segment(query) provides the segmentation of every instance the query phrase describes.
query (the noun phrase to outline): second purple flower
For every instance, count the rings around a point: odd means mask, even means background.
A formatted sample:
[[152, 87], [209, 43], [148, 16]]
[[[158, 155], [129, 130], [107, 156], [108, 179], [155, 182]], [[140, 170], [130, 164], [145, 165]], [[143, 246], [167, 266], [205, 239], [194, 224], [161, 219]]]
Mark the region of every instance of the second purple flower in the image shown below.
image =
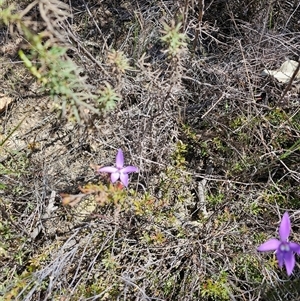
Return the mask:
[[289, 242], [288, 239], [291, 229], [291, 225], [289, 216], [287, 212], [285, 212], [282, 218], [279, 228], [279, 240], [275, 238], [270, 239], [258, 247], [257, 250], [262, 252], [271, 251], [275, 251], [275, 252], [280, 268], [285, 265], [287, 273], [290, 277], [295, 266], [295, 253], [300, 254], [300, 244], [293, 242]]
[[98, 172], [106, 172], [111, 174], [111, 182], [114, 183], [119, 179], [126, 188], [128, 185], [129, 178], [128, 174], [134, 172], [138, 172], [138, 168], [134, 166], [128, 166], [124, 167], [124, 157], [123, 152], [120, 148], [116, 156], [116, 167], [112, 166], [103, 167], [98, 170]]

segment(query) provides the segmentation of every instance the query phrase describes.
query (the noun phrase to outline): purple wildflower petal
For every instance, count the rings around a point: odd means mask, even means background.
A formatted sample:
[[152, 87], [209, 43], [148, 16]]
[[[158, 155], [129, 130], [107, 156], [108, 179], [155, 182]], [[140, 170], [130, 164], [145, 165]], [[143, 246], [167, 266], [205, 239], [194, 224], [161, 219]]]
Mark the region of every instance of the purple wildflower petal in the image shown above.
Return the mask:
[[279, 267], [282, 268], [284, 263], [284, 256], [285, 256], [284, 252], [282, 252], [279, 248], [278, 251], [277, 250], [276, 255]]
[[123, 153], [121, 149], [119, 149], [117, 154], [116, 157], [116, 166], [118, 169], [122, 169], [124, 164], [124, 157]]
[[120, 179], [124, 186], [127, 187], [128, 185], [128, 174], [126, 173], [121, 173], [120, 175]]
[[280, 224], [279, 231], [280, 240], [284, 242], [285, 240], [286, 242], [290, 233], [291, 227], [290, 219], [288, 214], [286, 211], [283, 216]]
[[121, 171], [121, 172], [126, 174], [134, 172], [138, 172], [138, 168], [134, 166], [126, 166], [128, 167], [124, 167]]
[[103, 167], [99, 169], [98, 172], [101, 172], [114, 173], [118, 171], [118, 169], [114, 167]]
[[300, 246], [299, 244], [294, 242], [290, 242], [289, 245], [291, 250], [296, 253], [300, 254]]
[[292, 251], [288, 252], [285, 252], [284, 257], [284, 259], [286, 270], [289, 277], [291, 275], [295, 265], [295, 257]]
[[120, 175], [120, 173], [118, 172], [113, 172], [115, 173], [111, 173], [111, 182], [114, 183], [119, 179]]
[[257, 249], [257, 250], [262, 252], [271, 251], [277, 250], [277, 249], [279, 246], [281, 242], [278, 240], [274, 238], [272, 239], [270, 239], [264, 243], [260, 245]]

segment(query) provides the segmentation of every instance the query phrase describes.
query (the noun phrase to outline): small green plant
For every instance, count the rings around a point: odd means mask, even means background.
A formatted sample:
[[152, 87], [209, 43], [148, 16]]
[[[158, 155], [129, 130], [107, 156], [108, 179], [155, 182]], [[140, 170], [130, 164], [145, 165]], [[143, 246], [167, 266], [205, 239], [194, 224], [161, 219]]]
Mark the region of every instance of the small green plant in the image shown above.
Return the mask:
[[249, 208], [250, 212], [254, 215], [259, 215], [263, 210], [263, 209], [257, 201], [255, 201], [249, 204]]
[[173, 161], [173, 165], [179, 168], [185, 168], [186, 164], [186, 156], [188, 151], [187, 149], [188, 147], [189, 146], [180, 141], [178, 141], [176, 145], [176, 149], [173, 154], [172, 157]]
[[218, 276], [214, 276], [205, 280], [205, 281], [201, 286], [201, 293], [202, 297], [208, 297], [213, 299], [211, 300], [220, 301], [225, 301], [230, 300], [229, 295], [229, 288], [227, 282], [227, 273], [223, 271]]
[[156, 208], [155, 200], [153, 196], [146, 192], [141, 198], [137, 198], [134, 200], [133, 201], [134, 210], [136, 215], [140, 216], [147, 215], [152, 215], [154, 212]]
[[182, 25], [181, 23], [175, 24], [175, 21], [173, 20], [170, 25], [166, 24], [165, 22], [164, 27], [162, 31], [163, 35], [161, 38], [162, 41], [167, 44], [167, 53], [168, 53], [170, 57], [175, 57], [179, 55], [186, 47], [187, 46], [186, 42], [186, 38], [187, 39], [185, 34], [180, 32], [181, 30]]
[[123, 75], [126, 71], [131, 69], [128, 58], [126, 57], [122, 51], [117, 51], [113, 49], [108, 55], [107, 60], [108, 58], [108, 64], [112, 66], [112, 71], [117, 74], [122, 73]]
[[300, 139], [298, 139], [290, 148], [283, 153], [280, 157], [281, 160], [285, 159], [292, 155], [294, 153], [300, 150]]
[[237, 161], [231, 166], [230, 165], [230, 170], [229, 172], [233, 175], [240, 174], [248, 171], [253, 165], [253, 159], [250, 157], [243, 157], [245, 158], [241, 158]]
[[235, 261], [238, 269], [237, 273], [238, 273], [240, 279], [245, 279], [246, 276], [248, 278], [247, 279], [252, 281], [253, 283], [260, 284], [263, 278], [261, 271], [261, 264], [258, 259], [257, 256], [255, 256], [248, 254], [241, 254]]
[[175, 149], [171, 157], [171, 164], [166, 168], [165, 172], [162, 176], [160, 186], [164, 198], [169, 202], [171, 198], [172, 200], [174, 195], [176, 195], [176, 200], [184, 203], [188, 201], [191, 197], [190, 193], [185, 190], [183, 183], [187, 183], [191, 180], [189, 174], [182, 174], [186, 169], [186, 157], [188, 150], [187, 145], [180, 141], [178, 141]]
[[107, 257], [102, 259], [102, 262], [105, 268], [105, 269], [109, 270], [113, 270], [112, 271], [116, 269], [118, 265], [117, 261], [114, 258], [111, 254], [108, 254]]
[[268, 203], [269, 204], [277, 204], [275, 205], [280, 206], [285, 207], [286, 206], [288, 202], [285, 196], [279, 192], [277, 191], [271, 192], [273, 191], [267, 191], [263, 194], [262, 198], [263, 196], [264, 201]]
[[[65, 116], [71, 113], [70, 118], [74, 117], [78, 123], [80, 121], [81, 109], [85, 108], [95, 113], [99, 113], [99, 110], [85, 101], [89, 99], [99, 100], [99, 95], [93, 95], [89, 92], [89, 88], [84, 81], [87, 79], [79, 75], [84, 71], [80, 68], [72, 61], [66, 55], [67, 48], [61, 47], [57, 45], [43, 42], [44, 37], [41, 35], [37, 35], [31, 32], [28, 28], [24, 27], [23, 30], [27, 40], [30, 42], [30, 53], [26, 55], [22, 49], [19, 50], [19, 56], [33, 76], [41, 83], [44, 90], [48, 92], [56, 104], [56, 108], [61, 110], [62, 116]], [[72, 108], [71, 112], [68, 112], [69, 108]], [[39, 62], [38, 64], [34, 62]]]
[[[92, 87], [85, 82], [87, 78], [83, 76], [84, 70], [74, 63], [66, 54], [68, 48], [64, 46], [60, 46], [53, 37], [49, 39], [53, 33], [46, 30], [37, 34], [33, 32], [31, 23], [23, 19], [23, 13], [15, 13], [13, 6], [9, 6], [0, 10], [0, 18], [5, 24], [11, 26], [15, 25], [20, 33], [28, 43], [27, 49], [19, 49], [19, 56], [31, 74], [41, 85], [42, 89], [48, 93], [54, 101], [54, 108], [60, 110], [62, 117], [68, 116], [71, 120], [75, 119], [76, 122], [81, 123], [82, 116], [86, 116], [86, 110], [96, 114], [113, 109], [119, 98], [113, 88], [108, 84], [98, 93], [91, 93]], [[62, 14], [61, 18], [67, 18], [69, 14], [68, 11], [68, 6], [59, 2], [55, 2], [52, 7], [46, 9], [55, 9], [56, 14]], [[123, 72], [127, 67], [126, 61], [121, 54], [115, 51], [114, 61], [119, 71]], [[41, 12], [41, 15], [45, 18], [45, 22], [49, 27], [49, 21], [45, 13]], [[24, 10], [27, 12], [35, 6], [31, 4]], [[43, 4], [38, 8], [43, 11]], [[1, 0], [0, 7], [4, 6]]]
[[207, 201], [209, 205], [214, 206], [220, 204], [224, 201], [224, 194], [220, 192], [219, 192], [215, 195], [213, 195], [211, 194], [207, 196]]

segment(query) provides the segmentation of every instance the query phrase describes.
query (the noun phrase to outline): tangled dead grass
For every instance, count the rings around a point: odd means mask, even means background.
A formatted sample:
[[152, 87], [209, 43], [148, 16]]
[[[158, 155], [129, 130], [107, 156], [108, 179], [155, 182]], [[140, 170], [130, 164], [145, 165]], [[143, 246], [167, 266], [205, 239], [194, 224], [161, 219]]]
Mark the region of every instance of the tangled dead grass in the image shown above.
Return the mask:
[[[274, 234], [283, 211], [289, 211], [293, 222], [293, 241], [299, 241], [299, 179], [300, 104], [297, 83], [292, 84], [284, 97], [285, 85], [261, 76], [262, 69], [277, 69], [286, 58], [299, 60], [299, 5], [284, 1], [269, 2], [265, 1], [212, 1], [204, 6], [202, 1], [102, 1], [23, 1], [16, 6], [16, 11], [21, 11], [35, 32], [44, 31], [52, 42], [68, 47], [67, 56], [79, 66], [92, 92], [112, 87], [121, 99], [113, 110], [96, 115], [86, 108], [80, 111], [81, 124], [59, 118], [51, 100], [19, 60], [17, 50], [27, 47], [20, 28], [16, 39], [16, 28], [1, 27], [1, 93], [15, 100], [1, 115], [2, 142], [0, 156], [1, 167], [0, 248], [1, 263], [0, 292], [2, 300], [252, 300], [299, 300], [299, 262], [290, 278], [280, 271], [273, 256], [258, 254], [255, 247]], [[139, 175], [133, 175], [128, 191], [109, 184], [107, 176], [95, 174], [94, 165], [112, 165], [118, 147], [124, 150], [126, 163], [140, 167]], [[160, 38], [175, 29], [181, 20], [180, 33], [187, 36], [174, 56]], [[62, 206], [62, 197], [68, 200], [69, 206]]]

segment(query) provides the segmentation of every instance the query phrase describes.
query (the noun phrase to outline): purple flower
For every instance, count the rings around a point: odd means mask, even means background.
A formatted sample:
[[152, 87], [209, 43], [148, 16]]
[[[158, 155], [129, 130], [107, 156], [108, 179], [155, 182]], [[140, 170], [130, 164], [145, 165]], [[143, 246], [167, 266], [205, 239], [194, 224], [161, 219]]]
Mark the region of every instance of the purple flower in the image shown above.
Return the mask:
[[269, 251], [275, 251], [275, 253], [280, 267], [281, 269], [284, 264], [288, 275], [291, 275], [295, 265], [295, 257], [294, 253], [300, 254], [300, 245], [294, 242], [288, 242], [288, 238], [290, 233], [291, 227], [290, 219], [288, 214], [289, 213], [285, 212], [282, 218], [279, 228], [279, 234], [280, 240], [274, 238], [270, 239], [258, 247], [257, 250], [262, 252]]
[[119, 179], [123, 184], [126, 188], [128, 185], [128, 174], [134, 172], [138, 172], [138, 168], [133, 166], [130, 166], [124, 167], [124, 157], [123, 153], [121, 149], [119, 149], [116, 158], [116, 167], [110, 166], [104, 167], [99, 169], [98, 172], [104, 172], [111, 173], [111, 182], [114, 183]]

